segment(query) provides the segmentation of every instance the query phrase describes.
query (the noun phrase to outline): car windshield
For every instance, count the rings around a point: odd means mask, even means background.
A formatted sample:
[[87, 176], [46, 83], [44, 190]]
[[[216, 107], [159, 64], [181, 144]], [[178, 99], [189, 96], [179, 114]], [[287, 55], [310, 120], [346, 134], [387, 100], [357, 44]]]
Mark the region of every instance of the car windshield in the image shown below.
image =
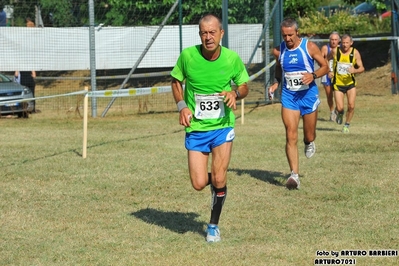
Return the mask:
[[355, 9], [358, 13], [365, 12], [366, 12], [373, 9], [374, 8], [373, 5], [372, 5], [368, 3], [365, 2], [361, 4], [356, 7]]
[[0, 74], [0, 83], [7, 83], [13, 81], [11, 79], [6, 76], [2, 74]]

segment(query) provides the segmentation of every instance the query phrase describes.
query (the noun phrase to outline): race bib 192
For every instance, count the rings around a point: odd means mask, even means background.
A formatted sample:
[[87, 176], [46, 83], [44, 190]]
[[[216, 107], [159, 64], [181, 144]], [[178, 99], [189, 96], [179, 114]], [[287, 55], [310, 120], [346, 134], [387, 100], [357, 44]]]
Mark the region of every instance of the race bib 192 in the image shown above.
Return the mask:
[[309, 86], [302, 83], [302, 79], [303, 75], [301, 72], [286, 72], [284, 76], [286, 81], [286, 88], [293, 91], [297, 91], [304, 90], [309, 88]]

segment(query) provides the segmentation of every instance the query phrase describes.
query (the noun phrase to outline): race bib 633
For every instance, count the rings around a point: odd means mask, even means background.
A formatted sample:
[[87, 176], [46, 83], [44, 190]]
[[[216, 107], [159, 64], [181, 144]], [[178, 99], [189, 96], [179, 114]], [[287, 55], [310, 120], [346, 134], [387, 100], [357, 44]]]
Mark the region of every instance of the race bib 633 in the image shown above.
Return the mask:
[[195, 97], [195, 101], [196, 103], [195, 108], [195, 112], [194, 116], [198, 119], [215, 119], [220, 118], [225, 116], [224, 99], [224, 97], [217, 94], [215, 95], [206, 95], [196, 94]]

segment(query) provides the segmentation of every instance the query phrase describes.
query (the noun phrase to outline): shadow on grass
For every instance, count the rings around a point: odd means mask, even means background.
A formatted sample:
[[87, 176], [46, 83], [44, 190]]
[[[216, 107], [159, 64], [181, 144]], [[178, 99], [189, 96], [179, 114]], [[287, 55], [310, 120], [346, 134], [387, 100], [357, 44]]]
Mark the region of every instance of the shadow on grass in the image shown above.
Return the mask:
[[318, 116], [317, 121], [328, 122], [331, 120], [321, 117], [319, 117]]
[[[334, 131], [341, 131], [342, 128], [329, 128], [317, 127], [316, 131], [329, 131], [333, 132]], [[338, 126], [340, 126], [339, 124]]]
[[288, 178], [288, 176], [280, 172], [268, 171], [260, 170], [256, 169], [229, 169], [229, 171], [233, 171], [237, 173], [237, 175], [240, 175], [247, 174], [254, 178], [255, 178], [261, 181], [269, 183], [273, 185], [280, 186], [285, 186], [285, 182]]
[[[121, 143], [138, 140], [145, 139], [149, 139], [155, 137], [163, 136], [171, 134], [175, 134], [184, 131], [184, 129], [179, 129], [181, 130], [176, 130], [169, 132], [162, 133], [151, 135], [145, 135], [127, 139], [115, 140], [103, 141], [103, 142], [87, 146], [88, 151], [89, 150], [93, 148], [111, 144]], [[0, 165], [0, 169], [6, 167], [14, 165], [29, 163], [53, 157], [64, 154], [71, 153], [71, 152], [76, 154], [77, 156], [82, 157], [82, 155], [81, 148], [77, 149], [73, 148], [74, 149], [70, 149], [47, 155], [35, 158], [25, 159], [18, 161], [12, 162], [8, 164], [4, 165]]]
[[[318, 131], [341, 131], [341, 128], [337, 129], [338, 128], [334, 128], [318, 127], [317, 125], [316, 129], [316, 133]], [[302, 128], [304, 127], [300, 126], [299, 125], [298, 130], [302, 130], [301, 131], [304, 129]], [[318, 121], [326, 121], [328, 120], [322, 119], [318, 119]], [[337, 125], [340, 126], [342, 125]]]
[[140, 219], [145, 222], [149, 224], [154, 224], [158, 226], [163, 227], [177, 233], [182, 234], [189, 232], [193, 232], [205, 236], [204, 226], [207, 224], [203, 222], [199, 222], [195, 220], [199, 215], [191, 212], [187, 213], [167, 211], [158, 210], [150, 208], [146, 208], [129, 214]]

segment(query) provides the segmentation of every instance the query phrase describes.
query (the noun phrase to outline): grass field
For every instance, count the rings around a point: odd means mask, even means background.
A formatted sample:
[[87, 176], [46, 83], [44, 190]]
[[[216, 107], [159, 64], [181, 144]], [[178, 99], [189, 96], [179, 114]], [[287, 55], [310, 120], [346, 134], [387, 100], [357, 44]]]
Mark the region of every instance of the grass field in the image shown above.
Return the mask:
[[[381, 72], [364, 73], [359, 80], [359, 94], [350, 134], [342, 134], [340, 125], [327, 121], [328, 115], [324, 94], [322, 90], [316, 141], [317, 154], [309, 160], [303, 155], [303, 144], [299, 143], [301, 190], [288, 191], [284, 185], [290, 173], [284, 151], [285, 137], [280, 115], [280, 104], [261, 106], [248, 106], [245, 110], [245, 124], [240, 123], [239, 110], [232, 158], [228, 175], [228, 194], [220, 222], [222, 242], [211, 245], [205, 242], [204, 228], [209, 219], [210, 193], [208, 189], [198, 193], [191, 188], [188, 176], [183, 127], [179, 126], [177, 112], [89, 118], [87, 159], [82, 159], [82, 119], [77, 116], [62, 116], [48, 112], [33, 115], [28, 119], [0, 119], [2, 131], [0, 162], [0, 215], [0, 265], [313, 265], [316, 259], [332, 258], [332, 255], [317, 255], [316, 251], [369, 250], [399, 250], [399, 210], [397, 206], [399, 194], [397, 176], [399, 172], [399, 100], [381, 80], [389, 70], [381, 68]], [[338, 256], [338, 259], [356, 259], [356, 265], [398, 265], [399, 257]]]

